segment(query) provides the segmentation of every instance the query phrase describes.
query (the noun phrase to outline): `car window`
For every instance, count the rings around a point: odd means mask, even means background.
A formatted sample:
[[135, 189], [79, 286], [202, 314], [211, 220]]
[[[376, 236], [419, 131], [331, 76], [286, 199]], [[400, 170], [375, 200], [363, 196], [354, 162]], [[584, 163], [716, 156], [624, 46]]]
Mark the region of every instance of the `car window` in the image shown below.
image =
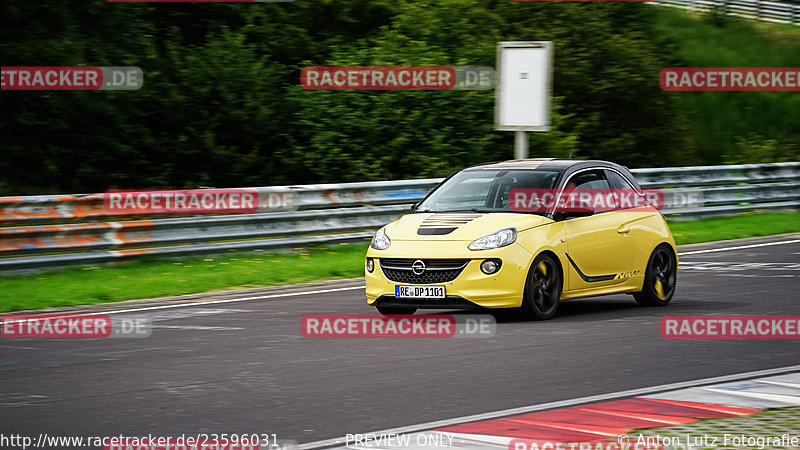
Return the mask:
[[557, 173], [551, 171], [543, 177], [542, 172], [537, 172], [533, 171], [525, 172], [516, 171], [513, 174], [498, 178], [498, 187], [496, 199], [494, 201], [494, 207], [502, 209], [509, 209], [511, 191], [515, 189], [545, 189], [553, 187]]
[[634, 189], [632, 185], [623, 177], [615, 171], [605, 170], [606, 177], [608, 178], [610, 186], [614, 189]]
[[[605, 171], [601, 169], [593, 170], [579, 172], [569, 177], [563, 187], [565, 193], [575, 190], [591, 189], [592, 190], [610, 190], [611, 188], [605, 175]], [[557, 215], [557, 217], [567, 219], [577, 217], [584, 217], [593, 215], [593, 212], [585, 211], [578, 212], [568, 212]]]
[[486, 176], [477, 176], [463, 179], [455, 183], [448, 183], [440, 189], [439, 196], [431, 202], [429, 206], [433, 209], [439, 209], [443, 207], [450, 209], [459, 209], [482, 208], [488, 196], [493, 184], [494, 178]]
[[462, 171], [448, 180], [417, 207], [418, 212], [428, 212], [467, 211], [474, 210], [496, 212], [512, 212], [509, 203], [510, 192], [514, 189], [549, 189], [554, 187], [558, 172], [530, 170], [475, 169]]
[[569, 190], [574, 189], [608, 189], [610, 188], [608, 180], [605, 177], [604, 170], [594, 170], [581, 172], [571, 177], [565, 184], [565, 189]]

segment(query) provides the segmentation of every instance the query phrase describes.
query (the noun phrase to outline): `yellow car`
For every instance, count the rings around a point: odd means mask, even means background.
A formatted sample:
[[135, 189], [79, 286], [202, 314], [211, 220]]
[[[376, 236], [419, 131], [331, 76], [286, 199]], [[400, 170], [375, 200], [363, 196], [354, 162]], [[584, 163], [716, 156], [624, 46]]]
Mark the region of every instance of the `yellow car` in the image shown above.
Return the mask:
[[[678, 263], [674, 239], [663, 217], [653, 204], [645, 202], [646, 195], [626, 168], [606, 161], [551, 159], [524, 159], [474, 166], [455, 173], [434, 189], [406, 215], [376, 231], [366, 256], [365, 269], [367, 302], [383, 314], [412, 314], [418, 309], [515, 308], [528, 317], [540, 320], [552, 318], [561, 300], [609, 294], [630, 293], [640, 305], [661, 306], [668, 304], [674, 295]], [[565, 199], [582, 198], [584, 192], [595, 200], [608, 199], [605, 205], [590, 202], [570, 205]]]

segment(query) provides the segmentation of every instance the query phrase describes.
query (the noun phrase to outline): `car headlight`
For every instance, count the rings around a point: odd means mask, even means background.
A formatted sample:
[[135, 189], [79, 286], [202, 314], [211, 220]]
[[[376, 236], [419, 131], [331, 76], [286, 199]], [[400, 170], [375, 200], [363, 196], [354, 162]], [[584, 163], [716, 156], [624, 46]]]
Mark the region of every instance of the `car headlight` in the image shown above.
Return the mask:
[[516, 228], [508, 228], [480, 238], [469, 244], [468, 248], [471, 250], [485, 250], [494, 249], [509, 245], [516, 241], [517, 233]]
[[388, 248], [392, 244], [385, 232], [385, 228], [381, 228], [374, 235], [370, 245], [373, 249], [380, 250], [384, 250]]

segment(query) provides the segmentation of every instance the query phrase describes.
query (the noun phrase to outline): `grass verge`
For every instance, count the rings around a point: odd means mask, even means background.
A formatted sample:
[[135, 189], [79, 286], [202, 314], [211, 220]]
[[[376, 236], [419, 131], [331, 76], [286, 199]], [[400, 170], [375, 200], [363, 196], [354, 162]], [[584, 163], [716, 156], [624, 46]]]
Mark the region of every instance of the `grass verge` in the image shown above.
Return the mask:
[[670, 221], [669, 226], [678, 245], [742, 238], [773, 235], [800, 231], [800, 213], [746, 213], [734, 217], [712, 218], [688, 221]]
[[[725, 448], [776, 449], [797, 449], [798, 438], [797, 433], [800, 426], [800, 407], [789, 407], [769, 410], [755, 414], [717, 419], [709, 419], [669, 427], [638, 430], [628, 434], [633, 449], [635, 444], [640, 444], [640, 448], [664, 448], [721, 449]], [[651, 446], [643, 445], [647, 443], [660, 444]]]
[[90, 267], [73, 267], [45, 273], [0, 278], [0, 312], [112, 302], [127, 300], [189, 294], [219, 290], [241, 289], [363, 276], [363, 260], [368, 244], [339, 244], [291, 253], [263, 254], [252, 253], [242, 254], [233, 252], [223, 255], [174, 259], [146, 257], [135, 260]]
[[[367, 247], [366, 243], [344, 245], [333, 245], [304, 252], [269, 254], [243, 254], [233, 253], [211, 257], [193, 257], [169, 260], [149, 257], [131, 261], [92, 267], [77, 267], [39, 274], [0, 278], [0, 312], [100, 303], [224, 290], [299, 283], [341, 278], [359, 277], [363, 275], [363, 258]], [[794, 232], [800, 231], [800, 213], [771, 214], [744, 214], [736, 217], [703, 219], [694, 221], [669, 222], [678, 245], [684, 244]]]

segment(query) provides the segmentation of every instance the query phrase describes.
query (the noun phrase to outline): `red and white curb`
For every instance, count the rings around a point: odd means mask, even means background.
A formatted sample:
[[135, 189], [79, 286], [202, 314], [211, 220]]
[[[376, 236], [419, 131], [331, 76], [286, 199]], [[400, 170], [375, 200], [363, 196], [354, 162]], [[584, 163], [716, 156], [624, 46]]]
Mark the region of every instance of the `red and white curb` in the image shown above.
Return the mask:
[[[530, 449], [533, 443], [539, 443], [532, 448], [549, 448], [556, 443], [617, 443], [618, 439], [634, 430], [687, 424], [706, 419], [733, 417], [754, 414], [767, 409], [800, 405], [800, 372], [782, 375], [685, 388], [627, 398], [588, 403], [480, 420], [472, 420], [428, 428], [423, 431], [405, 432], [401, 429], [361, 434], [348, 434], [346, 439], [301, 445], [300, 448], [330, 448], [356, 450], [422, 450], [459, 448], [465, 450], [498, 449], [514, 449], [514, 441], [524, 440]], [[800, 370], [798, 366], [786, 369]]]

